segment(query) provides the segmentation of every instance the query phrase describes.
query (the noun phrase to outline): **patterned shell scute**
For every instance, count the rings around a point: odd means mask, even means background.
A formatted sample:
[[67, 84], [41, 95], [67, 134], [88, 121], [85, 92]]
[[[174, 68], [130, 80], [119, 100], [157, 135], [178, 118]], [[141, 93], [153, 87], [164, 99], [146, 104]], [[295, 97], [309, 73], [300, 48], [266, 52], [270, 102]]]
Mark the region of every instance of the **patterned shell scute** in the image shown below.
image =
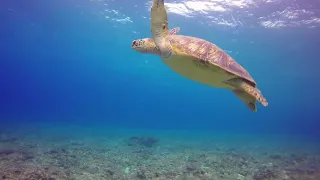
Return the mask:
[[193, 37], [180, 35], [169, 36], [169, 41], [171, 45], [174, 49], [174, 53], [177, 55], [188, 55], [193, 56], [199, 59], [204, 61], [204, 62], [212, 64], [221, 68], [228, 72], [236, 75], [246, 79], [256, 84], [255, 82], [248, 72], [230, 56], [225, 52], [221, 49], [215, 45], [205, 40]]

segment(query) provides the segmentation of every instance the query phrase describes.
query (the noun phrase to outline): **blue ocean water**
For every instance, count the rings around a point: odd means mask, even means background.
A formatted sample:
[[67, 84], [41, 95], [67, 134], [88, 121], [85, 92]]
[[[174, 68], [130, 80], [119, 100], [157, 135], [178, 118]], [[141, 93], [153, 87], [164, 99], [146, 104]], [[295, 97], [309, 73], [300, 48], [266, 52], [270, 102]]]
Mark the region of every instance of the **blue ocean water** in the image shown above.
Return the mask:
[[250, 73], [269, 103], [267, 108], [258, 103], [258, 112], [252, 112], [235, 96], [229, 91], [206, 86], [182, 77], [164, 64], [158, 56], [142, 54], [131, 50], [131, 42], [135, 39], [151, 37], [150, 26], [150, 1], [75, 0], [61, 1], [45, 1], [33, 0], [27, 1], [5, 0], [0, 2], [0, 109], [1, 131], [5, 132], [9, 129], [18, 134], [25, 130], [30, 133], [47, 128], [47, 137], [50, 131], [60, 134], [59, 128], [71, 127], [63, 131], [72, 134], [82, 134], [84, 130], [76, 127], [93, 127], [85, 136], [92, 134], [120, 129], [126, 129], [124, 134], [141, 129], [152, 131], [162, 134], [184, 131], [191, 137], [197, 137], [198, 133], [232, 134], [236, 136], [247, 135], [254, 139], [259, 136], [267, 137], [276, 139], [283, 136], [298, 144], [302, 141], [316, 143], [320, 139], [319, 126], [320, 76], [319, 72], [320, 22], [320, 2], [295, 1], [291, 2], [283, 1], [166, 1], [168, 10], [170, 28], [181, 27], [180, 34], [202, 38], [214, 43], [226, 51]]

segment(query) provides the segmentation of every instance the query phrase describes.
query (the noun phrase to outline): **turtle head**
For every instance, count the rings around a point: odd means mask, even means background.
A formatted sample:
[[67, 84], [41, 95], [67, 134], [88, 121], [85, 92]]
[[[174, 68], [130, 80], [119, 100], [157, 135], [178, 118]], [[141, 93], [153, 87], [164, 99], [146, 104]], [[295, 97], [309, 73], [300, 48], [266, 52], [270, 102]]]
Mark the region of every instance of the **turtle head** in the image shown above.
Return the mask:
[[160, 51], [159, 50], [156, 46], [155, 42], [150, 38], [146, 38], [142, 39], [137, 39], [132, 41], [131, 48], [136, 51], [141, 53], [148, 54], [155, 54], [160, 55]]

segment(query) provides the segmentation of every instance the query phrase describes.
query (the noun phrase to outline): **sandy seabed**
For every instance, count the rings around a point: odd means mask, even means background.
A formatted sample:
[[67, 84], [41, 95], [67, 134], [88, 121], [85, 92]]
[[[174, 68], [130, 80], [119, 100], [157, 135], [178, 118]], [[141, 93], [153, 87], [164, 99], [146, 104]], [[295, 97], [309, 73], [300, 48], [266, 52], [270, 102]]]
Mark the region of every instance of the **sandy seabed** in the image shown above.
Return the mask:
[[311, 141], [300, 138], [276, 135], [264, 137], [255, 135], [212, 133], [208, 133], [192, 131], [180, 131], [140, 130], [99, 127], [54, 125], [44, 124], [30, 127], [6, 128], [0, 128], [0, 179], [9, 180], [144, 180], [271, 180], [320, 180], [320, 146]]

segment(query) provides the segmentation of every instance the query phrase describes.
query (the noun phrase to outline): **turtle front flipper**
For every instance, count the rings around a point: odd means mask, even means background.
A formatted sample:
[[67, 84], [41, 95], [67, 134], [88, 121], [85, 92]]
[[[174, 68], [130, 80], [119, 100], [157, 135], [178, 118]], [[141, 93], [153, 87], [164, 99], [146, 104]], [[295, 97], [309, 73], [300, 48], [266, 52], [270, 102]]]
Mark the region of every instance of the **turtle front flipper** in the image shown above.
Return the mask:
[[171, 48], [167, 46], [166, 39], [169, 34], [168, 29], [168, 17], [166, 9], [164, 5], [164, 0], [153, 0], [153, 3], [151, 9], [151, 28], [152, 38], [159, 49], [161, 54], [159, 55], [163, 58], [169, 58], [172, 54]]
[[164, 7], [164, 0], [153, 0], [153, 6], [159, 8], [160, 7]]
[[233, 79], [227, 80], [226, 83], [232, 85], [238, 89], [243, 91], [247, 93], [252, 96], [264, 106], [268, 106], [268, 102], [267, 101], [259, 90], [256, 88], [247, 83], [246, 81], [241, 78], [235, 78]]
[[245, 103], [248, 108], [252, 111], [255, 112], [257, 111], [257, 107], [255, 103], [256, 101], [256, 99], [252, 96], [242, 90], [236, 89], [232, 90], [232, 91], [241, 101]]

